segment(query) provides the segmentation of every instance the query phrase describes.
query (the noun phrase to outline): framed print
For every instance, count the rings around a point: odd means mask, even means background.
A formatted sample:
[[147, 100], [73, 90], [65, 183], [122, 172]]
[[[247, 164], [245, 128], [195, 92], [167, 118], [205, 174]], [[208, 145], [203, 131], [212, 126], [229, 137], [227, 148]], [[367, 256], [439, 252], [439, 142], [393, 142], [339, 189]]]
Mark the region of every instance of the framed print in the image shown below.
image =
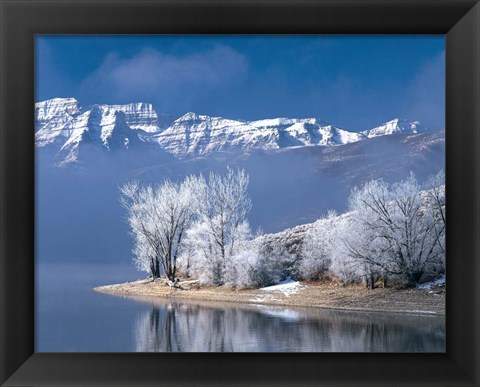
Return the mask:
[[479, 385], [479, 188], [480, 6], [477, 1], [200, 2], [182, 1], [2, 1], [1, 34], [1, 384], [8, 385]]

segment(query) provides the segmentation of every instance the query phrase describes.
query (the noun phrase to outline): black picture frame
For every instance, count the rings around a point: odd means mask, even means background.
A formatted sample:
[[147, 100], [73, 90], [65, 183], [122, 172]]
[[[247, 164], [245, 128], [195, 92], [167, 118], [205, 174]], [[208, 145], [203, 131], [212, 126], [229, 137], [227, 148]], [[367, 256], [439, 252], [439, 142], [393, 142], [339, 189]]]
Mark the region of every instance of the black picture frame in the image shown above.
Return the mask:
[[[480, 239], [480, 159], [480, 5], [477, 0], [327, 0], [319, 1], [179, 0], [173, 1], [135, 0], [0, 0], [1, 75], [0, 84], [0, 309], [0, 383], [4, 386], [94, 386], [210, 385], [311, 386], [315, 385], [370, 386], [382, 385], [447, 386], [480, 386], [480, 381], [480, 279], [479, 243]], [[34, 353], [34, 119], [34, 34], [80, 34], [446, 34], [446, 105], [447, 251], [448, 290], [447, 295], [447, 349], [445, 354], [239, 354], [149, 354], [145, 353], [89, 354]]]

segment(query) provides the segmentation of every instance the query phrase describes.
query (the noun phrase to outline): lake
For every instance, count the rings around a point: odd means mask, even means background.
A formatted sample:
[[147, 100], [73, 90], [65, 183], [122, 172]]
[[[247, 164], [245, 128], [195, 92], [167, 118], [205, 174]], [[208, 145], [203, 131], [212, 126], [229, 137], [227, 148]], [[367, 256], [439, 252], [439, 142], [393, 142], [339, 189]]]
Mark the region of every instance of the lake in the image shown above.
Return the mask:
[[36, 312], [35, 351], [41, 352], [269, 352], [445, 352], [445, 316], [386, 313], [341, 311], [310, 308], [290, 308], [255, 305], [187, 302], [164, 299], [128, 298], [95, 293], [92, 288], [99, 285], [135, 280], [143, 277], [131, 265], [97, 264], [37, 264], [36, 269]]

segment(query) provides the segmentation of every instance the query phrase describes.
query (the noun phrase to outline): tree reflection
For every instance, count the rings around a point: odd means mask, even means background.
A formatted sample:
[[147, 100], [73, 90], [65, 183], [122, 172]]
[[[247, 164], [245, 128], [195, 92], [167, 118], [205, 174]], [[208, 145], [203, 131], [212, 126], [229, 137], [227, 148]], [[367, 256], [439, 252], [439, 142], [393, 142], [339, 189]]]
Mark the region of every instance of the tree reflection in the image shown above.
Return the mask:
[[139, 315], [134, 327], [136, 352], [280, 352], [296, 351], [333, 352], [443, 352], [445, 348], [445, 323], [443, 317], [350, 312], [325, 310], [301, 311], [269, 307], [236, 307], [229, 305], [222, 307], [184, 303], [172, 302], [164, 304], [153, 303], [150, 310]]

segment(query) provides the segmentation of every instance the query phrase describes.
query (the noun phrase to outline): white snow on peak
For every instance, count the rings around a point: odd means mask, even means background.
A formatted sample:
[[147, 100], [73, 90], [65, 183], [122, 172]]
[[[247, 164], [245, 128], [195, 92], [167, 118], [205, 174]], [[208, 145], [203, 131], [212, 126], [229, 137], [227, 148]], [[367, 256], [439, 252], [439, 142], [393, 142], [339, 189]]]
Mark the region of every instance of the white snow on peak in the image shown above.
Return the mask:
[[56, 158], [58, 166], [78, 162], [80, 150], [84, 144], [95, 145], [109, 151], [115, 149], [127, 149], [134, 144], [139, 142], [138, 137], [132, 129], [126, 124], [126, 114], [118, 109], [114, 106], [104, 105], [94, 105], [84, 112], [79, 112], [75, 115], [70, 116], [66, 122], [59, 126], [57, 130], [51, 128], [47, 125], [35, 133], [37, 146], [43, 146], [47, 145], [58, 146], [58, 150]]
[[81, 109], [79, 102], [74, 98], [55, 98], [48, 100], [42, 101], [35, 104], [35, 116], [36, 128], [37, 130], [41, 129], [44, 125], [50, 121], [54, 121], [58, 124], [65, 121], [69, 117], [79, 113]]
[[173, 122], [171, 126], [160, 133], [150, 138], [149, 140], [158, 144], [172, 154], [180, 156], [193, 155], [197, 156], [219, 151], [246, 149], [261, 147], [265, 149], [269, 149], [269, 133], [258, 131], [258, 129], [246, 122], [219, 117], [212, 117], [204, 115], [198, 115], [194, 113], [188, 113]]
[[255, 127], [262, 129], [271, 128], [275, 128], [288, 127], [298, 123], [302, 123], [321, 126], [328, 126], [329, 124], [328, 122], [314, 118], [302, 118], [304, 119], [293, 118], [277, 117], [279, 118], [266, 119], [251, 121], [250, 124]]
[[341, 145], [346, 143], [355, 142], [365, 138], [363, 134], [355, 132], [350, 132], [333, 126], [323, 121], [313, 118], [302, 119], [278, 118], [253, 121], [244, 121], [229, 119], [221, 117], [211, 117], [190, 112], [177, 119], [168, 129], [146, 140], [158, 143], [161, 147], [176, 156], [199, 156], [220, 151], [232, 151], [256, 149], [268, 150], [296, 146], [331, 145]]
[[[97, 107], [101, 107], [116, 110], [124, 113], [128, 125], [133, 129], [140, 129], [146, 132], [153, 133], [157, 132], [165, 128], [165, 117], [159, 117], [151, 103], [140, 102], [136, 103], [111, 105], [101, 104], [91, 106], [87, 110]], [[67, 122], [71, 117], [81, 113], [82, 109], [75, 98], [56, 98], [36, 103], [35, 106], [36, 129], [40, 130], [47, 124], [55, 129], [59, 129], [60, 124]]]
[[[336, 146], [357, 142], [368, 138], [402, 133], [407, 134], [414, 134], [426, 131], [418, 121], [409, 121], [397, 118], [372, 129], [361, 132], [355, 132], [340, 128], [317, 118], [290, 118], [284, 117], [247, 121], [204, 115], [188, 112], [174, 121], [167, 116], [157, 114], [152, 104], [143, 102], [111, 105], [104, 104], [94, 105], [84, 109], [75, 98], [56, 98], [35, 103], [36, 146], [40, 147], [49, 146], [59, 150], [70, 162], [75, 160], [77, 153], [70, 150], [78, 148], [81, 142], [98, 143], [102, 147], [108, 149], [115, 147], [129, 148], [141, 143], [151, 143], [179, 158], [202, 156], [221, 151], [233, 152], [255, 150], [272, 150], [293, 147], [316, 146]], [[115, 133], [121, 133], [122, 139], [118, 140]]]
[[38, 114], [36, 118], [39, 119], [43, 119], [47, 116], [51, 116], [55, 114], [61, 113], [65, 113], [74, 114], [80, 107], [79, 102], [74, 98], [68, 97], [70, 98], [55, 98], [47, 100], [42, 101], [35, 103], [36, 113]]
[[396, 118], [370, 130], [361, 132], [369, 138], [387, 135], [397, 134], [404, 133], [408, 133], [415, 134], [427, 131], [418, 121], [408, 121], [405, 119], [400, 118]]
[[104, 105], [97, 105], [98, 111], [99, 112], [95, 112], [100, 115], [97, 119], [99, 122], [92, 126], [93, 130], [98, 130], [98, 133], [103, 146], [104, 146], [108, 149], [110, 148], [109, 143], [109, 139], [111, 138], [116, 127], [118, 125], [117, 120], [125, 121], [125, 115], [121, 116], [121, 111], [114, 106]]
[[289, 126], [299, 121], [298, 119], [284, 118], [273, 118], [271, 119], [264, 119], [250, 122], [252, 126], [259, 128], [266, 128], [284, 126]]
[[101, 105], [124, 113], [128, 125], [133, 129], [140, 129], [149, 133], [154, 133], [163, 129], [158, 116], [152, 104], [141, 102], [139, 103], [133, 103], [122, 105]]
[[35, 134], [37, 146], [42, 146], [61, 141], [61, 138], [67, 135], [65, 131], [68, 131], [75, 116], [79, 115], [82, 108], [76, 99], [72, 98], [56, 98], [48, 100], [42, 101], [35, 104]]
[[180, 117], [174, 121], [175, 123], [186, 122], [192, 122], [205, 120], [209, 118], [208, 116], [201, 116], [197, 114], [192, 112], [188, 112]]

